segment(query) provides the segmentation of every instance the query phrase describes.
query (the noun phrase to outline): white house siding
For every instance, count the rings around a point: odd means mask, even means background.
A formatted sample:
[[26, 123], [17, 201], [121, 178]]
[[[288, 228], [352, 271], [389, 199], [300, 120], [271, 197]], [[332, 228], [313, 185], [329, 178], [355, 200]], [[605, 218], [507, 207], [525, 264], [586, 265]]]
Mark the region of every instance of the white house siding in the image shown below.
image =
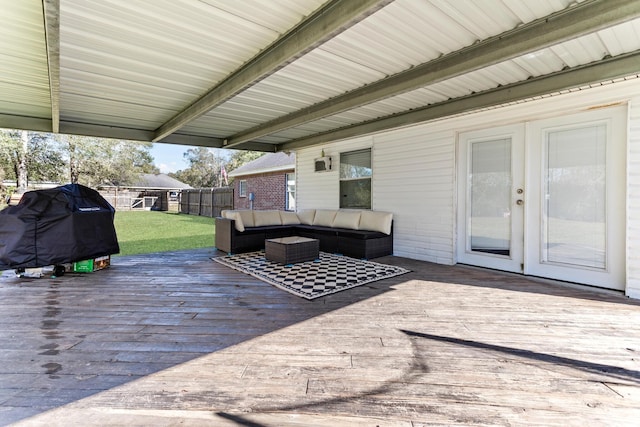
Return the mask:
[[[640, 78], [591, 88], [456, 117], [394, 130], [356, 139], [329, 143], [304, 149], [298, 151], [297, 185], [299, 209], [324, 207], [338, 208], [339, 178], [337, 169], [340, 153], [371, 146], [374, 174], [372, 188], [374, 209], [392, 211], [394, 215], [394, 255], [444, 264], [455, 264], [456, 208], [456, 139], [459, 132], [493, 127], [513, 123], [519, 123], [615, 105], [628, 104], [630, 108], [628, 143], [627, 176], [627, 295], [640, 298]], [[313, 174], [313, 159], [320, 156], [322, 149], [334, 159], [334, 172]]]
[[[339, 162], [340, 152], [350, 151], [372, 147], [373, 141], [371, 136], [341, 142], [339, 150], [334, 142], [318, 146], [298, 152], [296, 156], [296, 203], [298, 211], [306, 209], [339, 209]], [[314, 159], [323, 155], [332, 157], [332, 170], [324, 172], [314, 172]]]
[[[454, 178], [454, 132], [449, 132], [427, 135], [424, 127], [420, 126], [342, 142], [324, 145], [300, 151], [297, 155], [297, 195], [298, 209], [317, 208], [337, 209], [339, 205], [339, 173], [338, 169], [340, 153], [367, 148], [371, 148], [373, 169], [372, 186], [373, 195], [372, 200], [373, 209], [394, 212], [394, 253], [399, 256], [445, 264], [454, 264], [453, 237], [455, 214], [453, 210]], [[325, 155], [332, 157], [333, 168], [331, 172], [313, 173], [313, 160], [322, 154], [323, 149]]]
[[627, 275], [626, 294], [633, 298], [640, 298], [640, 96], [635, 98], [630, 102], [629, 109], [629, 140], [627, 164], [628, 166], [627, 179]]
[[453, 199], [455, 192], [455, 134], [450, 130], [444, 132], [430, 133], [427, 127], [413, 127], [386, 134], [377, 135], [374, 139], [373, 162], [373, 209], [394, 212], [394, 253], [399, 256], [445, 264], [455, 263], [453, 248], [455, 215]]

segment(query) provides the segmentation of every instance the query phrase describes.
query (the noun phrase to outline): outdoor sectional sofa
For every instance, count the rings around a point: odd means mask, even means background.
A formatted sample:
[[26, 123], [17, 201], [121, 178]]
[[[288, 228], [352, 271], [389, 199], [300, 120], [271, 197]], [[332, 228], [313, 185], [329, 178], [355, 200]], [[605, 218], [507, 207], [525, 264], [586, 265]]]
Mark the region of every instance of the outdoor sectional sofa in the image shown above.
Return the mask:
[[379, 211], [361, 210], [333, 210], [316, 209], [297, 212], [270, 210], [265, 211], [251, 210], [224, 210], [215, 220], [216, 224], [215, 241], [217, 249], [230, 254], [254, 251], [264, 249], [266, 239], [294, 236], [299, 236], [319, 239], [320, 251], [339, 254], [362, 259], [369, 259], [393, 254], [392, 213]]

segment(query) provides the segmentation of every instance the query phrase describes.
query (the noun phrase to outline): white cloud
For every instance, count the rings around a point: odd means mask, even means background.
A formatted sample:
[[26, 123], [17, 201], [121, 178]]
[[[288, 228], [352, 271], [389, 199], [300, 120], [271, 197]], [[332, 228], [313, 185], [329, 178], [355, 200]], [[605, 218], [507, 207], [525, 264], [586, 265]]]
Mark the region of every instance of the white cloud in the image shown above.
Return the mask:
[[165, 174], [173, 172], [175, 172], [178, 170], [178, 166], [176, 162], [172, 162], [168, 164], [164, 163], [156, 164], [156, 167], [158, 167], [161, 173], [165, 173]]

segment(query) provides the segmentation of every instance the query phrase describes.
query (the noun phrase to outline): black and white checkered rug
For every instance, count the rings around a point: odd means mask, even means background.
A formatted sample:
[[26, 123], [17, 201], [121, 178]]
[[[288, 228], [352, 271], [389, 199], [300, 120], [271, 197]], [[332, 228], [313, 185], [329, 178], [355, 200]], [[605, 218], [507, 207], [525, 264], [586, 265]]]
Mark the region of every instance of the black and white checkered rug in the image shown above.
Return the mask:
[[264, 251], [259, 251], [214, 258], [213, 260], [229, 267], [253, 276], [277, 287], [293, 294], [310, 300], [379, 280], [407, 273], [409, 270], [399, 267], [337, 255], [321, 252], [318, 260], [294, 264], [284, 265], [267, 260], [264, 255]]

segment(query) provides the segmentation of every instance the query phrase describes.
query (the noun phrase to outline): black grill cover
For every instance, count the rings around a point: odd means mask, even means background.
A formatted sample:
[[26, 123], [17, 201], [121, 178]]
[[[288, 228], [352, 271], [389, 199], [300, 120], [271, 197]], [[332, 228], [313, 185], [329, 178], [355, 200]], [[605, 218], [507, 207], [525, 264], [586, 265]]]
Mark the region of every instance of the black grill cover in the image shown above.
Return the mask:
[[18, 205], [8, 207], [0, 211], [0, 269], [33, 268], [68, 263], [118, 253], [119, 247], [113, 222], [115, 210], [96, 190], [77, 184], [69, 184], [51, 189], [26, 192]]

